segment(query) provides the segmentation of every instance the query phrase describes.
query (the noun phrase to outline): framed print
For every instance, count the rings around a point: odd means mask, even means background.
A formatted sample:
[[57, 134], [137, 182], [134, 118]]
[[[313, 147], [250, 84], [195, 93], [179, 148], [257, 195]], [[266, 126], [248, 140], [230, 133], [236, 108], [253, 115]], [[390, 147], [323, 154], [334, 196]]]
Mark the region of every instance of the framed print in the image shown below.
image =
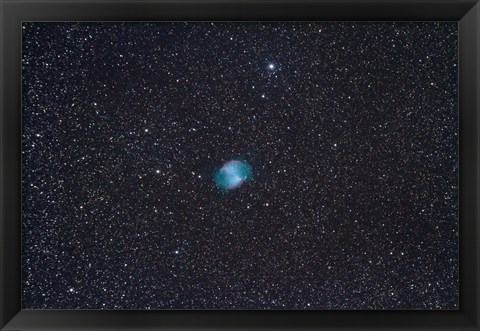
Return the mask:
[[479, 176], [479, 7], [478, 1], [376, 2], [348, 1], [230, 1], [226, 2], [184, 1], [1, 1], [2, 20], [1, 275], [1, 330], [98, 329], [234, 329], [414, 329], [479, 330], [479, 253], [478, 196]]

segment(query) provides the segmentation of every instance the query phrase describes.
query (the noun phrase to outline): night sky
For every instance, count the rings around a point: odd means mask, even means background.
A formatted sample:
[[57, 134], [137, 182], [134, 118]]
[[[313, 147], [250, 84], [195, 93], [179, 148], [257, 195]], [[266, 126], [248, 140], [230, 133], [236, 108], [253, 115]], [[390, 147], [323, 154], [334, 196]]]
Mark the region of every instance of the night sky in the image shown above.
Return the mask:
[[170, 23], [24, 23], [22, 64], [23, 250], [23, 307], [29, 309], [458, 309], [458, 143], [457, 22], [352, 23], [315, 22], [240, 23], [174, 22]]

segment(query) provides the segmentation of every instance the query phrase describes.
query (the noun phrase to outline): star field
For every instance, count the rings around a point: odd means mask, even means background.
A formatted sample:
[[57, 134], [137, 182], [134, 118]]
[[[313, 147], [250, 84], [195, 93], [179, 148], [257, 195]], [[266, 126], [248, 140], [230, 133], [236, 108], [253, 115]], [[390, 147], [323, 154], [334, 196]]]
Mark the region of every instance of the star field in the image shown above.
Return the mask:
[[[32, 309], [458, 309], [458, 143], [457, 22], [342, 23], [326, 22], [270, 23], [23, 23], [22, 50], [22, 201], [23, 221], [22, 242], [23, 308]], [[234, 190], [221, 190], [215, 183], [215, 170], [230, 160], [244, 160], [251, 168], [251, 177]]]

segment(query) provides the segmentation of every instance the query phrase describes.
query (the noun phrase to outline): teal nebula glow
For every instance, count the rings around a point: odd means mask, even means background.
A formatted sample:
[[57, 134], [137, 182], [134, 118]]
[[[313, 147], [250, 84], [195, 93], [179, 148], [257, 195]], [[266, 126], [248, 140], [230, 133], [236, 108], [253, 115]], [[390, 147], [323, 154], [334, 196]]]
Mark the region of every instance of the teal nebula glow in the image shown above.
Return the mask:
[[237, 188], [241, 186], [244, 182], [250, 178], [252, 173], [250, 165], [244, 161], [233, 160], [227, 162], [216, 172], [215, 177], [215, 182], [220, 188], [229, 190]]

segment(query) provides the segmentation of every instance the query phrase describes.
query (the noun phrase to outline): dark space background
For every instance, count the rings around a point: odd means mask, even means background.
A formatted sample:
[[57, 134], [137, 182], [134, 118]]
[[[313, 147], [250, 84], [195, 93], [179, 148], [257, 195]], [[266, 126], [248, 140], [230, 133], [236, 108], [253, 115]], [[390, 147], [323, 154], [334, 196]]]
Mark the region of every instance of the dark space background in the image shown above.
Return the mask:
[[[342, 23], [192, 23], [27, 23], [23, 24], [23, 152], [23, 308], [32, 309], [458, 309], [458, 200], [457, 22]], [[252, 167], [252, 178], [234, 191], [220, 190], [214, 183], [214, 173], [225, 161], [243, 159]]]

